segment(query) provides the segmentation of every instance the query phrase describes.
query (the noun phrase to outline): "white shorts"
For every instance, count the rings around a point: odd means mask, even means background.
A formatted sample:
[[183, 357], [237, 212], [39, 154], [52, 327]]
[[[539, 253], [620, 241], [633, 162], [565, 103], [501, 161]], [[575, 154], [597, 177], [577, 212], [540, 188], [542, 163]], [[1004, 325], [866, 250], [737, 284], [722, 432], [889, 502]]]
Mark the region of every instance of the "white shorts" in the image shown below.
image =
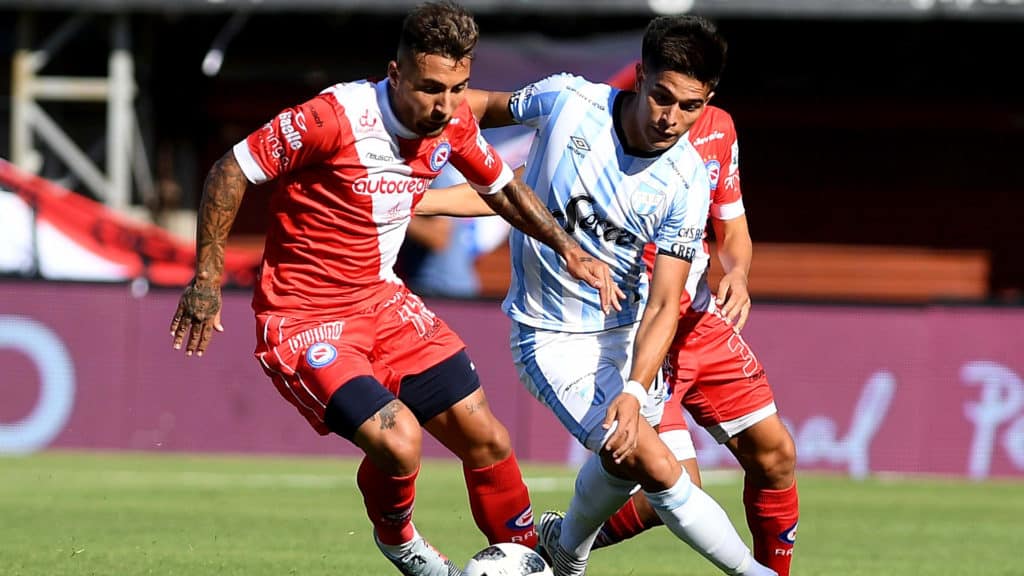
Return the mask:
[[[602, 425], [610, 403], [622, 392], [624, 382], [629, 376], [633, 346], [638, 323], [595, 333], [569, 333], [538, 329], [513, 321], [511, 335], [512, 355], [521, 381], [530, 393], [551, 409], [567, 430], [591, 452], [599, 452], [611, 430], [602, 429]], [[641, 415], [654, 427], [661, 419], [665, 398], [665, 385], [660, 375], [649, 389], [648, 397], [641, 407]]]

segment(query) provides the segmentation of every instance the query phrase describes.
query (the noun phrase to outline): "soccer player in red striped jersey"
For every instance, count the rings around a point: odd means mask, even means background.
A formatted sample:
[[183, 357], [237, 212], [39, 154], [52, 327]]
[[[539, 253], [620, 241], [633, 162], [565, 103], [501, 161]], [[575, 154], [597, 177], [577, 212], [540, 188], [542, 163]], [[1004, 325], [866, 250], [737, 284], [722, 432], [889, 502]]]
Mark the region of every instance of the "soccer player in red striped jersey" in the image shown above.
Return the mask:
[[385, 80], [336, 84], [305, 103], [284, 110], [225, 154], [208, 173], [199, 214], [195, 279], [185, 290], [171, 324], [174, 348], [202, 356], [214, 331], [222, 331], [220, 312], [225, 243], [247, 185], [275, 181], [261, 277], [252, 302], [257, 322], [255, 357], [278, 390], [322, 436], [333, 432], [355, 443], [365, 454], [357, 478], [378, 547], [402, 573], [413, 576], [448, 576], [462, 572], [421, 537], [412, 524], [415, 482], [420, 466], [421, 426], [462, 460], [473, 518], [490, 542], [517, 542], [533, 547], [536, 537], [529, 497], [505, 427], [493, 416], [461, 339], [396, 277], [392, 269], [412, 212], [431, 182], [449, 161], [460, 170], [494, 211], [555, 250], [570, 273], [599, 291], [607, 311], [619, 306], [607, 267], [582, 251], [482, 136], [465, 98], [478, 29], [470, 14], [452, 2], [433, 2], [418, 6], [404, 21], [396, 60], [389, 63]]
[[[725, 110], [708, 105], [687, 135], [705, 162], [711, 185], [710, 223], [716, 235], [718, 258], [725, 272], [714, 295], [707, 282], [708, 258], [692, 266], [680, 307], [681, 313], [674, 341], [669, 349], [666, 365], [670, 393], [658, 431], [697, 485], [701, 482], [696, 453], [683, 416], [683, 408], [735, 455], [745, 472], [744, 503], [748, 525], [753, 537], [755, 559], [784, 576], [789, 576], [799, 510], [795, 471], [796, 457], [793, 439], [778, 415], [766, 373], [740, 333], [747, 319], [751, 304], [746, 282], [752, 256], [752, 245], [741, 194], [738, 143], [732, 118]], [[604, 525], [594, 547], [608, 546], [662, 523], [641, 493], [637, 494]], [[635, 86], [635, 66], [627, 67], [610, 82], [623, 88]], [[653, 246], [649, 246], [645, 258], [650, 269], [653, 259]]]

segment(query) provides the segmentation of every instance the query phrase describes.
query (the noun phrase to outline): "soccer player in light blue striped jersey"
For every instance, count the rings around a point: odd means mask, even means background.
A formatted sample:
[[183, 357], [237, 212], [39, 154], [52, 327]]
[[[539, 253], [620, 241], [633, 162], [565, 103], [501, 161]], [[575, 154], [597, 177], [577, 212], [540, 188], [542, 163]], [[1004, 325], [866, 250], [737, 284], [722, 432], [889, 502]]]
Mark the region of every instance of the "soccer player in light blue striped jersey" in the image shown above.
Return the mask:
[[[709, 207], [709, 181], [702, 159], [684, 136], [712, 95], [725, 63], [726, 44], [710, 21], [690, 16], [654, 18], [645, 33], [636, 91], [623, 91], [567, 74], [554, 75], [509, 94], [470, 91], [468, 98], [483, 127], [517, 122], [537, 132], [522, 177], [556, 218], [587, 252], [607, 263], [625, 299], [619, 312], [602, 306], [597, 291], [567, 274], [559, 257], [546, 246], [514, 230], [511, 237], [512, 283], [502, 307], [512, 320], [511, 347], [520, 378], [529, 391], [552, 410], [569, 432], [594, 453], [578, 473], [574, 495], [563, 520], [547, 513], [539, 525], [540, 546], [552, 562], [557, 576], [581, 575], [600, 526], [640, 486], [668, 528], [727, 574], [760, 575], [776, 573], [756, 562], [720, 506], [692, 482], [652, 427], [660, 420], [664, 391], [657, 374], [677, 328], [680, 298], [692, 262], [706, 257], [701, 242]], [[472, 215], [479, 202], [463, 202], [460, 194], [430, 193], [417, 212]], [[658, 249], [651, 283], [645, 279], [642, 251], [652, 241]]]

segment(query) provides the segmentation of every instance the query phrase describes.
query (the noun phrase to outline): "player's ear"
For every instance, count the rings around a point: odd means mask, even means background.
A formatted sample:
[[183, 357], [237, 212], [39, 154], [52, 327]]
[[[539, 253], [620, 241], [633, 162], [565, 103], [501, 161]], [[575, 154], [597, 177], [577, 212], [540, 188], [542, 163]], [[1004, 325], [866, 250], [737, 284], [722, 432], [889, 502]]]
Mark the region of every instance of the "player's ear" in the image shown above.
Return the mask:
[[392, 89], [397, 89], [399, 81], [400, 75], [397, 62], [393, 60], [388, 63], [387, 70], [387, 74], [389, 81], [389, 83]]
[[639, 93], [641, 85], [643, 81], [643, 68], [642, 61], [640, 61], [635, 64], [635, 74], [634, 91]]

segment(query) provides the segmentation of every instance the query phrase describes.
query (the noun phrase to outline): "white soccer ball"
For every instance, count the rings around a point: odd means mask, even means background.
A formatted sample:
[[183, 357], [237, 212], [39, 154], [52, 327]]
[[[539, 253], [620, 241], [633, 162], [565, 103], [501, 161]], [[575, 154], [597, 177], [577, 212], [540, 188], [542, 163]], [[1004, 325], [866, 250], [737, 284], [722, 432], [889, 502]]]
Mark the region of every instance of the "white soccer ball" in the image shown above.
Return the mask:
[[487, 547], [475, 554], [466, 565], [464, 571], [464, 576], [553, 576], [553, 572], [541, 556], [532, 549], [522, 545], [513, 543], [499, 543]]

